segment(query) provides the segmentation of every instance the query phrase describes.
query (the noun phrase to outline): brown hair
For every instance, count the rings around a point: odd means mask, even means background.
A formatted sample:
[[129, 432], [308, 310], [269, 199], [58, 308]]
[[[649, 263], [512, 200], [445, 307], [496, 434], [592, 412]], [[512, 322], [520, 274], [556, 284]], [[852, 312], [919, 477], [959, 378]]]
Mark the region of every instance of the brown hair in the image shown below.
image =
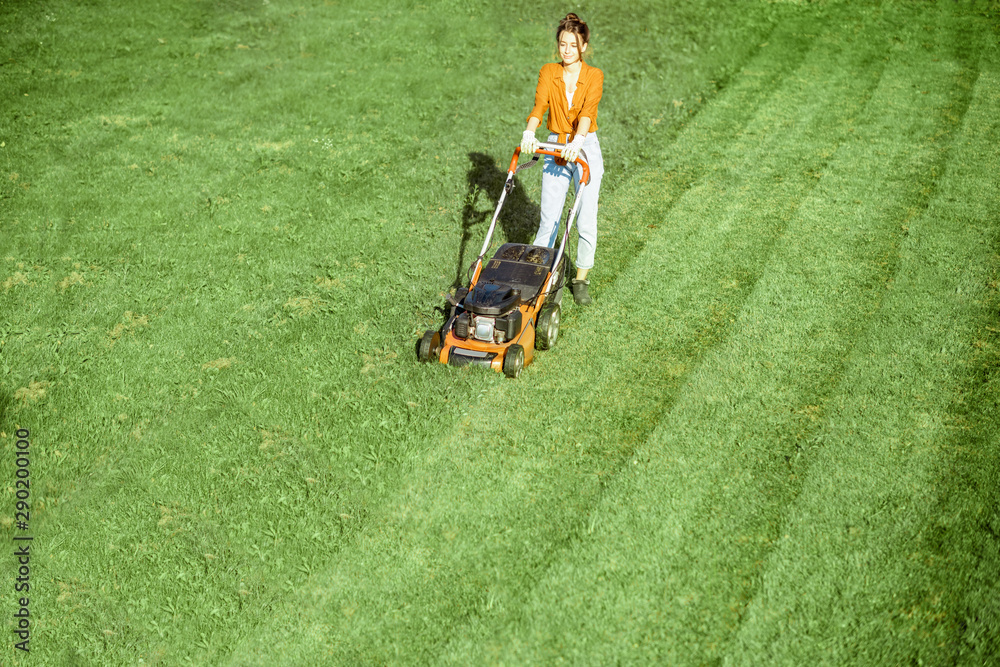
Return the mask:
[[581, 50], [580, 58], [584, 58], [582, 49], [584, 45], [589, 43], [590, 33], [589, 29], [586, 23], [579, 18], [575, 13], [569, 13], [560, 22], [556, 32], [556, 41], [558, 42], [560, 37], [563, 32], [569, 32], [577, 36], [577, 45]]

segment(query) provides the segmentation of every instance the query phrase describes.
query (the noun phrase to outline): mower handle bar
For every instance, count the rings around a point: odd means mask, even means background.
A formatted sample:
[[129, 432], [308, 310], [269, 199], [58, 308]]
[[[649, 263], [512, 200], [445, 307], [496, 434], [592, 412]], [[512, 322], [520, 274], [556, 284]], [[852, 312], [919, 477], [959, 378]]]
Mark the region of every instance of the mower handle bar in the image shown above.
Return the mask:
[[[567, 144], [554, 142], [539, 142], [539, 146], [535, 153], [540, 154], [551, 155], [557, 158], [561, 158], [561, 152]], [[589, 184], [590, 172], [589, 166], [586, 160], [586, 154], [582, 149], [574, 162], [581, 168], [581, 175], [580, 182], [585, 185]], [[511, 175], [516, 172], [521, 150], [518, 145], [514, 152], [508, 173]]]

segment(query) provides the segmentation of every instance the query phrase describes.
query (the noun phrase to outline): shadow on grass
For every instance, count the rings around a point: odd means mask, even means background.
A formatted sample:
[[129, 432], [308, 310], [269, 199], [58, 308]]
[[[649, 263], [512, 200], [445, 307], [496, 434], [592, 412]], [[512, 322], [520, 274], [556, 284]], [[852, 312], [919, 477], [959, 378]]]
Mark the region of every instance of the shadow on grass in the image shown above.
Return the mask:
[[[493, 158], [485, 154], [473, 152], [469, 154], [471, 165], [467, 175], [468, 192], [462, 214], [462, 231], [455, 277], [452, 287], [457, 289], [466, 285], [472, 275], [468, 275], [469, 264], [474, 260], [468, 258], [470, 241], [474, 253], [484, 238], [506, 179], [506, 171], [497, 167]], [[540, 217], [540, 206], [526, 196], [519, 179], [515, 177], [514, 186], [508, 195], [498, 221], [498, 225], [507, 241], [517, 243], [531, 243], [537, 230]], [[479, 210], [486, 205], [488, 210]]]

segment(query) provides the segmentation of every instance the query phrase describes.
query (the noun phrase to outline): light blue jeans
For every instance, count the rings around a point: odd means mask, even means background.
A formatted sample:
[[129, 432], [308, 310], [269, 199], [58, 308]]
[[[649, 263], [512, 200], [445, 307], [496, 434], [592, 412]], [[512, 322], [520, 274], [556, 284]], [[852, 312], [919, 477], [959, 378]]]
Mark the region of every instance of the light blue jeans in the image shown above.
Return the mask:
[[[571, 179], [576, 193], [579, 188], [580, 171], [574, 164], [556, 165], [554, 156], [546, 155], [542, 177], [540, 226], [532, 244], [543, 246], [554, 247], [558, 239], [560, 224]], [[578, 242], [576, 265], [580, 270], [593, 268], [597, 239], [597, 222], [598, 200], [604, 169], [600, 145], [596, 133], [589, 133], [586, 138], [583, 147], [590, 170], [590, 181], [585, 187], [577, 220]], [[557, 141], [558, 135], [550, 134], [548, 141]]]

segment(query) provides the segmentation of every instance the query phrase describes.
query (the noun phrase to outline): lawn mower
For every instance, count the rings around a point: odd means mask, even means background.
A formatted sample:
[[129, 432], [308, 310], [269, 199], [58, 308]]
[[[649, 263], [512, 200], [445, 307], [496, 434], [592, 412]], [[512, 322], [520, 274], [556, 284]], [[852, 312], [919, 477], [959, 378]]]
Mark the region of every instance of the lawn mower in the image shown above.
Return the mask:
[[469, 269], [470, 276], [469, 287], [459, 289], [454, 296], [449, 295], [450, 314], [441, 330], [428, 329], [418, 342], [417, 355], [422, 362], [436, 360], [451, 366], [487, 366], [512, 378], [517, 378], [525, 366], [532, 362], [535, 350], [546, 350], [555, 344], [559, 330], [562, 294], [565, 282], [565, 252], [572, 224], [578, 214], [583, 192], [589, 181], [589, 167], [582, 151], [575, 161], [580, 170], [580, 185], [567, 216], [558, 249], [519, 243], [503, 243], [489, 261], [484, 261], [507, 194], [513, 189], [515, 173], [535, 165], [543, 154], [558, 157], [565, 144], [542, 142], [530, 161], [519, 165], [520, 147], [515, 149], [501, 194], [480, 253]]

